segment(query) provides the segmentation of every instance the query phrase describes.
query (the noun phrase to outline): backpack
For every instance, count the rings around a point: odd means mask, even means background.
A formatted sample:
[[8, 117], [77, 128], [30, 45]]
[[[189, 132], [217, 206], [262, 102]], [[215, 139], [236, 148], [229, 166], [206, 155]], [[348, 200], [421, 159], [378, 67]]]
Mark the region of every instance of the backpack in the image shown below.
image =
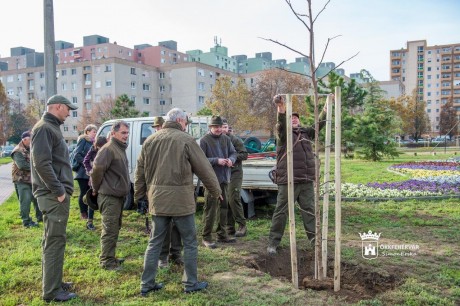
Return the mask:
[[71, 152], [70, 157], [70, 166], [71, 164], [72, 171], [78, 171], [81, 165], [76, 159], [75, 157], [77, 153], [77, 148], [76, 148]]

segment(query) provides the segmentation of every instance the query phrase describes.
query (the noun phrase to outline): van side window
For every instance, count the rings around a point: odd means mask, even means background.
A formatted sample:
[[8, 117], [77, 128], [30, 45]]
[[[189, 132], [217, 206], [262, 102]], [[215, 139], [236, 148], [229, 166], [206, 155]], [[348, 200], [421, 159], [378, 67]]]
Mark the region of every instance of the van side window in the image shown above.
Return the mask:
[[148, 122], [150, 123], [143, 123], [141, 126], [141, 132], [140, 145], [142, 145], [147, 138], [154, 132], [154, 128], [150, 126], [154, 123], [152, 122]]
[[112, 126], [113, 125], [108, 125], [104, 127], [101, 131], [98, 136], [102, 136], [107, 137], [111, 130]]

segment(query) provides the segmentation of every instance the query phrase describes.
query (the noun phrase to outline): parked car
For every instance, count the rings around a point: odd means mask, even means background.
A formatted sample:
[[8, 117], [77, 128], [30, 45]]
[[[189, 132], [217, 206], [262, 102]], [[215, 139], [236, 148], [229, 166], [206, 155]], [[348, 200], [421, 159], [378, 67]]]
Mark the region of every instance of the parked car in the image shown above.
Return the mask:
[[10, 157], [12, 152], [14, 148], [13, 146], [4, 146], [2, 149], [1, 153], [1, 157]]

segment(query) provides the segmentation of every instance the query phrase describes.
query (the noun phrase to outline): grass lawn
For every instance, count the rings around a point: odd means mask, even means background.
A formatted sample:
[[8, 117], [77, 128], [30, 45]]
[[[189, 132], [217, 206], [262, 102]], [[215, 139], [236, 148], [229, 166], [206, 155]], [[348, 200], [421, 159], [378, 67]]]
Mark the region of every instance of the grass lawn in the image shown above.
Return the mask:
[[0, 157], [0, 165], [7, 164], [12, 162], [12, 158], [10, 157]]
[[[329, 305], [458, 305], [460, 301], [460, 263], [458, 255], [460, 251], [460, 206], [457, 200], [419, 201], [396, 202], [392, 201], [375, 203], [363, 202], [342, 202], [342, 290], [338, 294], [330, 290], [293, 289], [289, 277], [290, 273], [289, 266], [284, 266], [279, 276], [273, 268], [289, 262], [289, 234], [287, 229], [281, 245], [281, 249], [277, 257], [267, 257], [265, 251], [273, 206], [258, 207], [256, 218], [248, 221], [249, 235], [239, 240], [236, 244], [211, 250], [199, 247], [199, 279], [208, 281], [211, 285], [204, 292], [191, 295], [182, 294], [182, 269], [172, 266], [159, 272], [157, 280], [166, 284], [165, 289], [152, 294], [145, 298], [139, 296], [143, 257], [148, 238], [143, 232], [145, 219], [134, 211], [125, 211], [120, 238], [118, 245], [117, 256], [126, 258], [123, 270], [118, 272], [101, 270], [98, 265], [100, 224], [100, 216], [96, 211], [95, 218], [96, 232], [86, 231], [85, 224], [79, 218], [77, 199], [73, 196], [67, 234], [68, 239], [65, 256], [64, 281], [74, 281], [79, 298], [68, 303], [70, 305]], [[24, 229], [21, 224], [17, 201], [14, 195], [0, 207], [0, 305], [43, 305], [41, 294], [41, 238], [43, 227], [36, 229]], [[408, 179], [385, 170], [389, 165], [406, 161], [445, 159], [453, 155], [417, 155], [409, 153], [394, 160], [375, 163], [356, 160], [344, 160], [342, 168], [342, 182], [363, 183], [373, 181], [392, 181]], [[414, 256], [387, 255], [382, 249], [376, 260], [367, 260], [361, 257], [362, 247], [359, 233], [370, 231], [381, 233], [380, 244], [390, 245], [413, 244], [420, 247]], [[299, 255], [299, 276], [308, 275], [312, 264], [305, 259], [311, 258], [312, 248], [307, 245], [301, 220], [296, 218], [296, 227]], [[333, 256], [333, 230], [334, 210], [330, 216], [329, 254]], [[201, 206], [199, 206], [196, 219], [199, 233], [201, 229]]]

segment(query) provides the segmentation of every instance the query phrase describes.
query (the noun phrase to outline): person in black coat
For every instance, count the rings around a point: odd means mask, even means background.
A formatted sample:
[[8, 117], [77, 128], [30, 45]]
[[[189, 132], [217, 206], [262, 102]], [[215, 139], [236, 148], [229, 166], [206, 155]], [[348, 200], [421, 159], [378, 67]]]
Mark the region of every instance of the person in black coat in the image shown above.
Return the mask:
[[79, 165], [78, 169], [75, 171], [75, 175], [74, 179], [78, 182], [80, 189], [79, 204], [81, 219], [86, 220], [86, 228], [89, 230], [95, 230], [93, 223], [93, 219], [94, 211], [86, 205], [83, 201], [83, 197], [89, 189], [89, 177], [83, 164], [83, 161], [86, 155], [92, 146], [96, 135], [97, 129], [98, 128], [94, 125], [91, 124], [85, 127], [84, 133], [78, 138], [76, 150], [75, 155], [75, 159]]

